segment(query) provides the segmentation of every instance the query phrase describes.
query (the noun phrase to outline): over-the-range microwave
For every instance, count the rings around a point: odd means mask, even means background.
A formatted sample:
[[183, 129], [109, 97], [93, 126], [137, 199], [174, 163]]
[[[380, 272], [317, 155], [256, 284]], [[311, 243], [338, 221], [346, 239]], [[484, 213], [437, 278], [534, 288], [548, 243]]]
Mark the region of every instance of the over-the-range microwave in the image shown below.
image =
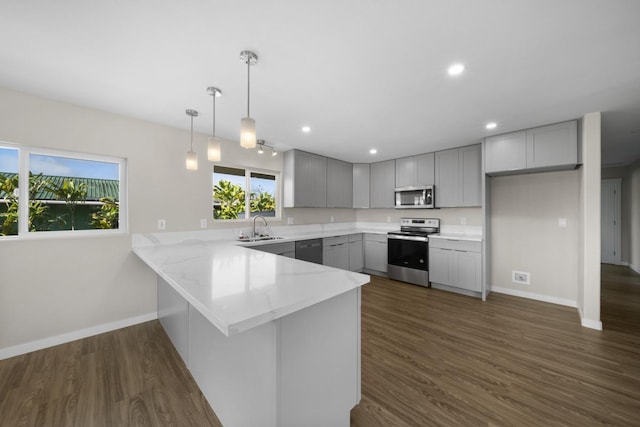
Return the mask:
[[416, 186], [395, 188], [395, 208], [400, 209], [414, 209], [419, 208], [426, 209], [430, 209], [434, 208], [435, 198], [435, 189], [433, 185], [426, 185], [424, 186]]

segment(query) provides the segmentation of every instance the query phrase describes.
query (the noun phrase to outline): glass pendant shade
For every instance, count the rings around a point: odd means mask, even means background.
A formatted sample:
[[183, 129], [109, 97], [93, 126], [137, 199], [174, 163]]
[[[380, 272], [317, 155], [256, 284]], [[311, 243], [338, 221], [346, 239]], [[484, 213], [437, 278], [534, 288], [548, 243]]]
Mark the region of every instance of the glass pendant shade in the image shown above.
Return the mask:
[[187, 152], [186, 159], [186, 168], [187, 170], [191, 170], [193, 171], [198, 169], [198, 164], [197, 153], [191, 150]]
[[215, 162], [219, 162], [221, 159], [221, 147], [220, 140], [216, 137], [208, 137], [208, 144], [207, 157], [209, 161]]
[[251, 149], [256, 147], [257, 139], [256, 141], [255, 120], [250, 117], [241, 118], [240, 146], [246, 149]]

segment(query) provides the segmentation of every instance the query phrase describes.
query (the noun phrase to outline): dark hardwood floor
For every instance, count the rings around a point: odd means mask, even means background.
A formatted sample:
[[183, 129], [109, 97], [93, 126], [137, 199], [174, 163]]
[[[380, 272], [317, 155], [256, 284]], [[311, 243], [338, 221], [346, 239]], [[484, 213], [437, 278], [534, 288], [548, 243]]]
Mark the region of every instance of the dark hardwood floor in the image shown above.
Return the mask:
[[[640, 277], [627, 268], [603, 265], [602, 308], [603, 332], [582, 328], [575, 309], [492, 293], [486, 302], [460, 295], [408, 285], [376, 277], [362, 291], [362, 401], [351, 413], [351, 424], [358, 427], [443, 425], [539, 426], [640, 425]], [[0, 361], [0, 426], [219, 426], [220, 424], [156, 320], [155, 321]]]

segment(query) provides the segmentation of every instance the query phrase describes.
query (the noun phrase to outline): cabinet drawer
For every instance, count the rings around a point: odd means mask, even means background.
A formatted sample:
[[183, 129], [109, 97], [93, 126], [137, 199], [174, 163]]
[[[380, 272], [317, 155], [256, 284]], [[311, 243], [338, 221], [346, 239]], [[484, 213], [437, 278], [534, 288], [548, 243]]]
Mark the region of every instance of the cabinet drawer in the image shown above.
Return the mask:
[[323, 238], [323, 245], [325, 246], [329, 246], [341, 244], [344, 244], [348, 242], [348, 236], [334, 236], [336, 237], [331, 237]]
[[473, 252], [481, 252], [481, 242], [477, 241], [457, 240], [453, 239], [431, 238], [429, 240], [429, 247], [447, 249], [462, 251]]
[[385, 234], [380, 234], [366, 233], [365, 236], [365, 240], [370, 242], [374, 242], [387, 243], [387, 235]]
[[254, 249], [275, 254], [283, 254], [291, 252], [295, 253], [295, 242], [281, 242], [283, 243], [266, 244], [253, 246], [250, 248]]

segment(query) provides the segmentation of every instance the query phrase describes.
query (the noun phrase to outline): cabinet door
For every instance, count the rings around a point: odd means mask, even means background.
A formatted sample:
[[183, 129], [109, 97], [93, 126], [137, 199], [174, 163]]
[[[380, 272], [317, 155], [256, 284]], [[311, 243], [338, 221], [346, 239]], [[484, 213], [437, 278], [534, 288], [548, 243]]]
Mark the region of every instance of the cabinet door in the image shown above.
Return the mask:
[[459, 148], [459, 159], [460, 163], [459, 174], [459, 181], [460, 185], [459, 192], [460, 199], [458, 206], [470, 207], [473, 206], [481, 206], [481, 180], [482, 176], [481, 169], [481, 157], [482, 159], [481, 144]]
[[318, 155], [297, 150], [290, 150], [285, 153], [283, 167], [283, 176], [284, 180], [283, 185], [284, 192], [283, 203], [283, 207], [326, 207], [327, 163], [326, 158]]
[[385, 243], [373, 241], [365, 241], [365, 267], [370, 270], [385, 272], [387, 271], [387, 244]]
[[433, 185], [435, 182], [435, 153], [428, 153], [422, 155], [416, 156], [417, 170], [417, 180], [416, 184], [419, 186], [429, 185]]
[[458, 206], [459, 200], [459, 150], [456, 148], [435, 153], [435, 195], [436, 207], [454, 207]]
[[[353, 235], [349, 237], [349, 241], [348, 245], [349, 249], [349, 270], [360, 272], [364, 267], [364, 256], [362, 236], [360, 235]], [[358, 240], [356, 236], [360, 238]]]
[[370, 204], [372, 208], [394, 208], [395, 172], [395, 160], [390, 160], [388, 161], [374, 163], [370, 165], [371, 179]]
[[454, 268], [457, 276], [454, 284], [453, 285], [461, 288], [477, 292], [481, 292], [481, 254], [477, 252], [471, 252], [456, 250], [454, 252]]
[[406, 158], [396, 159], [395, 162], [395, 187], [400, 187], [417, 186], [417, 161], [416, 157], [404, 157]]
[[352, 208], [369, 208], [370, 204], [369, 202], [370, 190], [370, 168], [369, 164], [353, 164], [353, 197]]
[[429, 247], [429, 281], [432, 282], [447, 285], [453, 284], [453, 250], [447, 249]]
[[353, 173], [352, 164], [339, 160], [327, 158], [327, 181], [326, 206], [330, 208], [351, 208], [353, 201]]
[[541, 168], [577, 164], [577, 121], [571, 121], [527, 130], [527, 159], [526, 164], [527, 168]]
[[323, 247], [323, 265], [341, 269], [348, 270], [349, 268], [349, 251], [347, 242]]
[[525, 131], [521, 131], [512, 133], [490, 137], [485, 139], [485, 173], [490, 174], [496, 172], [503, 172], [524, 169], [527, 167], [527, 137]]

